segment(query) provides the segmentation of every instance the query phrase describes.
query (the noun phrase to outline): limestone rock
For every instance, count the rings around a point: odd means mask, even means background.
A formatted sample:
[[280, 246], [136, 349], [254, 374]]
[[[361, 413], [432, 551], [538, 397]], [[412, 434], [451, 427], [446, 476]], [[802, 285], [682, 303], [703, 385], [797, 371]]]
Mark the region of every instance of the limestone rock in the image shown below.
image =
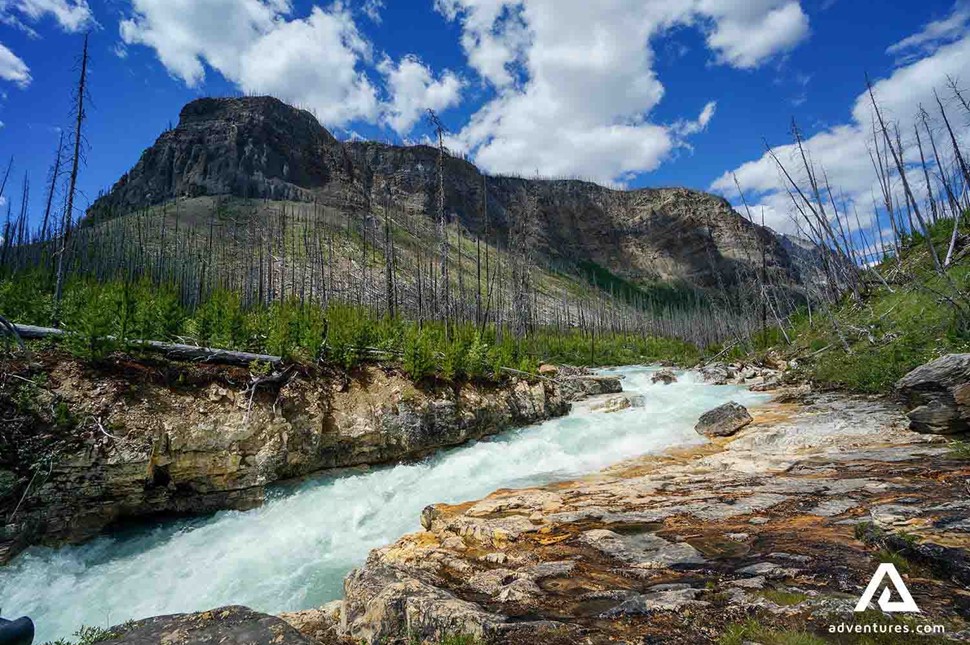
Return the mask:
[[544, 364], [539, 367], [538, 372], [540, 375], [548, 377], [556, 377], [559, 373], [559, 369], [557, 366], [549, 364]]
[[603, 401], [595, 403], [589, 407], [592, 410], [607, 413], [615, 413], [632, 407], [632, 402], [628, 397], [622, 396], [611, 397]]
[[574, 375], [560, 378], [557, 382], [557, 386], [563, 398], [568, 401], [580, 401], [593, 396], [608, 394], [616, 394], [622, 392], [622, 382], [620, 377], [599, 375]]
[[699, 373], [705, 381], [715, 385], [724, 385], [729, 383], [732, 379], [736, 378], [736, 371], [730, 366], [726, 364], [716, 362], [705, 365], [699, 369]]
[[[62, 361], [50, 369], [52, 385], [77, 418], [99, 418], [125, 429], [119, 439], [93, 445], [103, 434], [60, 454], [49, 474], [33, 487], [18, 510], [15, 524], [0, 522], [0, 564], [31, 543], [81, 542], [98, 534], [105, 527], [123, 518], [148, 516], [160, 513], [201, 514], [226, 509], [249, 510], [263, 503], [265, 487], [273, 482], [328, 469], [394, 462], [566, 414], [572, 398], [621, 389], [619, 378], [589, 376], [569, 380], [567, 386], [548, 380], [532, 383], [522, 380], [502, 385], [418, 388], [403, 376], [370, 367], [356, 378], [296, 375], [276, 392], [254, 399], [251, 411], [243, 388], [218, 380], [196, 389], [170, 388], [163, 384], [99, 377]], [[0, 474], [0, 517], [7, 518], [17, 503], [28, 479], [3, 470]]]
[[703, 414], [694, 429], [699, 433], [711, 437], [724, 437], [731, 436], [744, 427], [751, 423], [753, 419], [744, 406], [732, 401]]
[[339, 631], [343, 605], [343, 601], [337, 600], [317, 609], [280, 614], [279, 618], [287, 623], [315, 643], [319, 645], [336, 645], [342, 642]]
[[970, 432], [970, 353], [947, 355], [913, 370], [896, 383], [896, 393], [909, 410], [908, 415], [912, 429], [918, 432], [934, 434], [956, 434]]
[[460, 599], [451, 593], [392, 567], [375, 563], [351, 572], [346, 579], [342, 632], [351, 634], [356, 642], [377, 643], [388, 642], [407, 634], [409, 638], [426, 639], [435, 642], [447, 636], [462, 634], [480, 638], [495, 631], [500, 624], [505, 622], [504, 616], [484, 611], [477, 605]]
[[667, 385], [677, 382], [677, 378], [672, 369], [666, 368], [655, 373], [651, 378], [651, 382], [655, 384], [660, 383]]
[[101, 641], [105, 645], [157, 645], [161, 643], [184, 645], [204, 645], [222, 643], [235, 643], [241, 645], [254, 645], [266, 643], [277, 645], [315, 645], [314, 641], [309, 640], [294, 628], [279, 618], [258, 613], [244, 607], [232, 606], [198, 613], [156, 617], [111, 629], [112, 637]]
[[[943, 444], [903, 429], [901, 410], [885, 401], [823, 393], [789, 412], [782, 420], [688, 458], [642, 457], [590, 477], [533, 488], [498, 491], [477, 502], [437, 505], [424, 513], [426, 531], [401, 538], [394, 545], [373, 551], [363, 567], [346, 580], [345, 592], [352, 601], [342, 635], [356, 643], [405, 642], [412, 638], [435, 642], [443, 631], [477, 634], [484, 642], [506, 643], [643, 642], [698, 643], [715, 641], [721, 628], [759, 608], [790, 617], [849, 612], [873, 570], [872, 560], [851, 539], [847, 522], [864, 522], [883, 545], [933, 569], [944, 594], [914, 592], [923, 611], [952, 612], [952, 598], [963, 592], [970, 569], [965, 547], [970, 530], [963, 472]], [[776, 605], [771, 599], [776, 591], [789, 593], [794, 605]], [[861, 509], [872, 509], [872, 518], [860, 517]]]

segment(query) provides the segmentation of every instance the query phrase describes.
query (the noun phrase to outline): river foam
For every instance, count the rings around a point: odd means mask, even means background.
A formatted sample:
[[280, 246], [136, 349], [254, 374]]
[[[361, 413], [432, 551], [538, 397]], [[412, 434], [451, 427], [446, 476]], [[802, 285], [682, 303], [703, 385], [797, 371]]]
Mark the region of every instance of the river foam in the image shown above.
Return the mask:
[[269, 613], [310, 608], [341, 596], [343, 576], [364, 561], [369, 550], [391, 543], [404, 534], [419, 529], [419, 513], [426, 504], [453, 503], [478, 499], [497, 489], [528, 486], [589, 473], [634, 456], [706, 441], [692, 430], [700, 414], [731, 399], [750, 406], [768, 398], [736, 387], [706, 385], [689, 373], [673, 386], [652, 385], [650, 368], [625, 368], [606, 372], [625, 375], [624, 393], [644, 395], [645, 405], [612, 414], [596, 413], [581, 404], [568, 416], [444, 452], [421, 462], [313, 479], [274, 490], [265, 506], [248, 512], [222, 512], [206, 518], [157, 524], [96, 539], [84, 545], [57, 549], [31, 548], [0, 571], [0, 604], [6, 615], [30, 615], [38, 625], [37, 642], [68, 636], [81, 625], [105, 626], [154, 615], [195, 611], [239, 603]]

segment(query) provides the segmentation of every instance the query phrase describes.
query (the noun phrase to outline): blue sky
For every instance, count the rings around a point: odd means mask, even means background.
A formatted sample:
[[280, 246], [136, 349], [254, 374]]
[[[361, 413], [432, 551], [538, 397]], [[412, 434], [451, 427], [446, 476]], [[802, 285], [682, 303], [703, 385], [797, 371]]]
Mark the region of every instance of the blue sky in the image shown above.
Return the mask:
[[[82, 207], [129, 168], [190, 99], [208, 95], [267, 92], [309, 108], [338, 135], [411, 142], [428, 136], [422, 108], [435, 107], [451, 130], [450, 147], [465, 150], [487, 171], [589, 178], [633, 187], [679, 185], [720, 191], [736, 201], [727, 173], [733, 170], [776, 229], [789, 226], [774, 172], [763, 158], [763, 141], [786, 144], [790, 119], [794, 116], [846, 185], [846, 191], [863, 199], [872, 179], [858, 162], [865, 149], [843, 147], [865, 129], [865, 119], [852, 111], [864, 87], [864, 73], [884, 82], [889, 105], [904, 120], [929, 89], [970, 66], [970, 9], [951, 0], [867, 3], [844, 0], [607, 0], [358, 0], [336, 4], [275, 0], [0, 0], [0, 163], [14, 156], [14, 174], [6, 193], [17, 202], [23, 173], [29, 173], [36, 213], [60, 128], [69, 126], [70, 95], [84, 31], [91, 36], [90, 110], [86, 127], [88, 151], [80, 182]], [[907, 75], [930, 81], [911, 91], [900, 85]]]

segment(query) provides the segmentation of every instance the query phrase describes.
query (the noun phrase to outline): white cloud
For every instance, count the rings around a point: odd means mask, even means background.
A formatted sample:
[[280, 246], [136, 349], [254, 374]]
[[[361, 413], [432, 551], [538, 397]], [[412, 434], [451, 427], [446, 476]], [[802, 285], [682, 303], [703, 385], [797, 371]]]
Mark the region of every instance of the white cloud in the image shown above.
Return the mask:
[[362, 9], [363, 13], [373, 22], [379, 24], [382, 22], [381, 12], [384, 8], [384, 0], [365, 0]]
[[696, 123], [678, 122], [669, 126], [649, 122], [648, 116], [665, 92], [653, 69], [654, 55], [650, 40], [677, 25], [696, 25], [703, 30], [717, 62], [739, 68], [753, 68], [790, 49], [808, 35], [807, 19], [796, 0], [670, 0], [662, 3], [625, 0], [435, 0], [440, 14], [462, 25], [462, 42], [469, 64], [496, 93], [449, 144], [473, 153], [477, 162], [491, 172], [577, 176], [608, 182], [624, 181], [628, 176], [656, 168], [674, 148], [684, 144], [683, 137], [706, 128], [715, 110], [711, 102]]
[[387, 89], [391, 99], [382, 120], [402, 136], [409, 132], [427, 109], [441, 111], [458, 104], [463, 83], [457, 75], [447, 70], [436, 81], [430, 69], [414, 56], [406, 56], [396, 65], [389, 59], [385, 59], [379, 66], [380, 72], [385, 76]]
[[920, 31], [903, 39], [887, 48], [886, 53], [900, 58], [906, 63], [919, 55], [933, 51], [942, 45], [962, 37], [970, 24], [970, 2], [963, 0], [958, 0], [950, 14], [944, 18], [927, 23]]
[[[886, 122], [899, 124], [907, 163], [918, 162], [918, 152], [915, 147], [913, 128], [922, 104], [931, 113], [937, 113], [933, 90], [945, 91], [948, 77], [970, 79], [970, 34], [964, 33], [963, 39], [941, 46], [904, 66], [896, 68], [890, 76], [873, 83], [873, 90]], [[872, 225], [873, 195], [881, 204], [881, 196], [869, 155], [874, 117], [868, 94], [862, 90], [854, 102], [849, 122], [824, 129], [805, 140], [805, 146], [816, 169], [826, 171], [835, 189], [845, 196], [848, 206], [858, 208], [863, 229]], [[755, 200], [757, 209], [764, 207], [768, 225], [783, 232], [796, 232], [791, 216], [793, 209], [785, 184], [774, 161], [766, 154], [759, 159], [748, 162], [723, 175], [712, 184], [711, 189], [733, 198], [738, 197], [732, 174], [736, 176], [749, 201]], [[804, 172], [795, 172], [802, 165], [792, 144], [776, 147], [774, 151], [798, 181], [804, 181]], [[922, 196], [924, 188], [921, 172], [907, 172], [915, 191]], [[945, 133], [937, 133], [937, 143], [943, 152], [949, 148]], [[962, 125], [962, 135], [966, 135], [970, 128], [951, 112], [951, 124]], [[924, 136], [927, 156], [932, 155]], [[851, 219], [852, 228], [856, 228], [854, 214]], [[892, 190], [899, 191], [898, 180]], [[860, 88], [865, 83], [860, 75]]]
[[24, 20], [35, 22], [49, 16], [53, 18], [63, 30], [72, 33], [82, 31], [96, 23], [87, 0], [0, 0], [0, 21], [16, 26], [35, 36], [36, 32], [25, 24]]
[[134, 16], [121, 22], [121, 36], [126, 45], [141, 44], [153, 48], [170, 73], [192, 87], [198, 87], [205, 79], [207, 65], [248, 93], [267, 93], [312, 110], [324, 124], [338, 126], [356, 119], [375, 120], [379, 112], [377, 93], [361, 66], [372, 57], [370, 45], [359, 33], [349, 10], [340, 1], [325, 9], [314, 7], [306, 18], [292, 18], [292, 5], [286, 0], [132, 0]]
[[25, 62], [0, 42], [0, 79], [7, 81], [12, 82], [22, 88], [26, 88], [31, 83], [32, 79], [29, 68]]
[[709, 17], [714, 21], [714, 26], [707, 35], [707, 44], [718, 56], [720, 62], [739, 68], [749, 69], [757, 67], [770, 57], [790, 50], [807, 37], [809, 30], [809, 20], [797, 0], [792, 0], [780, 3], [773, 0], [701, 0], [698, 12]]
[[63, 30], [70, 32], [79, 32], [90, 26], [94, 21], [91, 10], [86, 0], [17, 0], [14, 5], [29, 18], [35, 21], [49, 15], [55, 19]]

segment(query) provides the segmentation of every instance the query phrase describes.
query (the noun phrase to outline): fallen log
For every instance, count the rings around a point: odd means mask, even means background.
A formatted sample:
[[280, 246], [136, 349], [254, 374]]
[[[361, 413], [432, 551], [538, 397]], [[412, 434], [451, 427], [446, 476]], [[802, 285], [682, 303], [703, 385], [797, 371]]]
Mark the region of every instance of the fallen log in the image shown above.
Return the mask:
[[[149, 340], [133, 340], [125, 342], [127, 346], [145, 351], [163, 354], [171, 360], [247, 367], [255, 362], [266, 363], [274, 367], [279, 366], [283, 361], [282, 357], [221, 349]], [[66, 330], [14, 324], [13, 327], [22, 339], [64, 338], [70, 334]], [[108, 337], [110, 341], [115, 339]]]
[[21, 336], [17, 332], [14, 325], [5, 318], [0, 315], [0, 326], [13, 337], [22, 351], [27, 349]]

